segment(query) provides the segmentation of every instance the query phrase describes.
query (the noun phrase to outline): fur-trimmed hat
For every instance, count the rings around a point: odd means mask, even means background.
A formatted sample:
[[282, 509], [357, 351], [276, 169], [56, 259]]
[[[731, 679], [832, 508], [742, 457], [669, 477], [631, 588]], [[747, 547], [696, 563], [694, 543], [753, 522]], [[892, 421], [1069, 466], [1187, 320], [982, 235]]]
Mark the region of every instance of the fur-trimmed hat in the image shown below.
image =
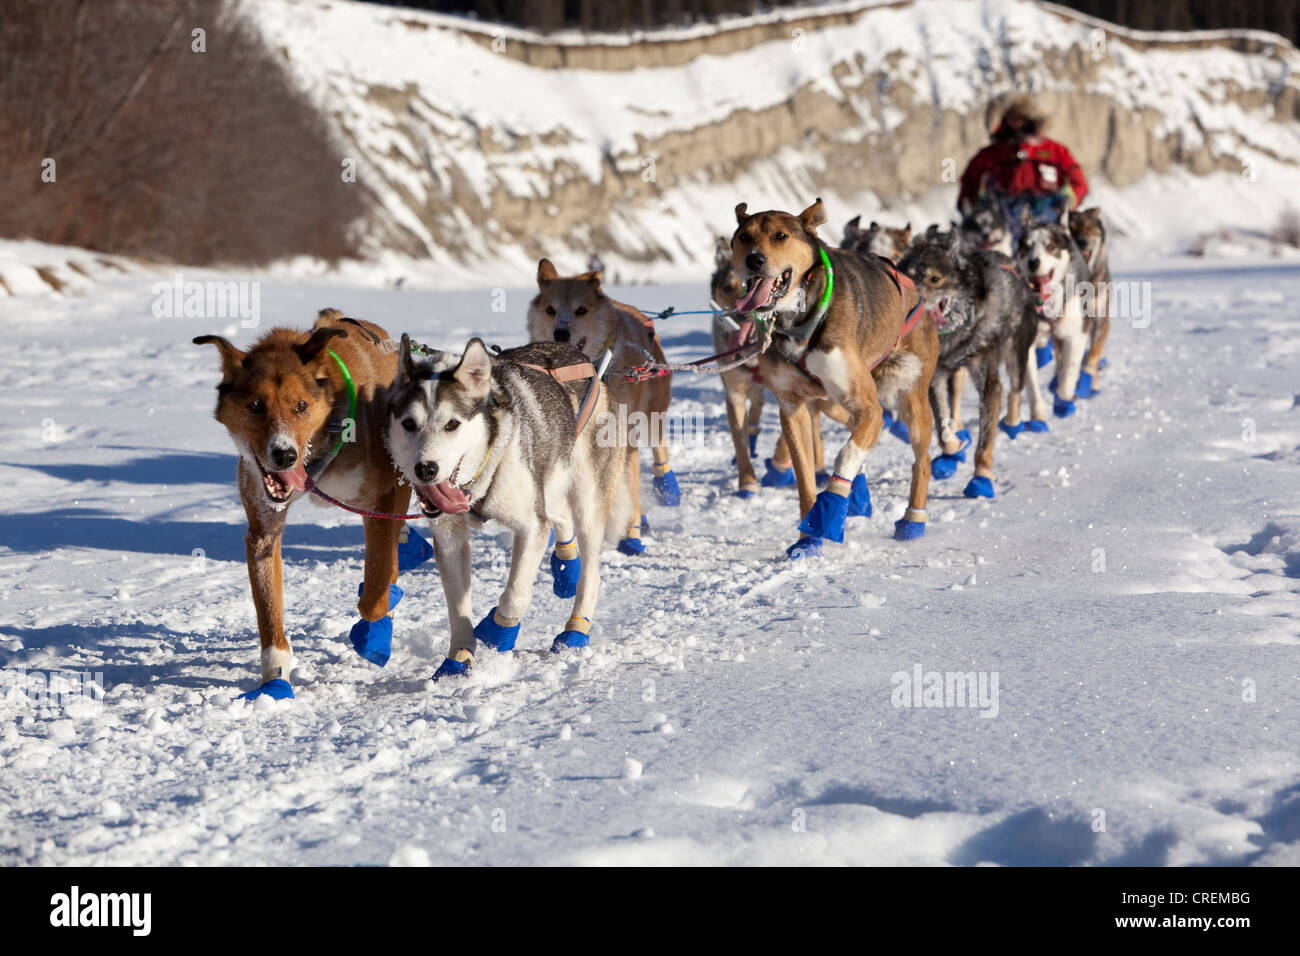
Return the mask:
[[1007, 116], [1013, 113], [1019, 113], [1033, 124], [1034, 132], [1042, 133], [1047, 124], [1049, 116], [1035, 101], [1033, 97], [1025, 93], [1011, 93], [1004, 95], [991, 103], [986, 114], [990, 131], [995, 132], [1002, 126]]

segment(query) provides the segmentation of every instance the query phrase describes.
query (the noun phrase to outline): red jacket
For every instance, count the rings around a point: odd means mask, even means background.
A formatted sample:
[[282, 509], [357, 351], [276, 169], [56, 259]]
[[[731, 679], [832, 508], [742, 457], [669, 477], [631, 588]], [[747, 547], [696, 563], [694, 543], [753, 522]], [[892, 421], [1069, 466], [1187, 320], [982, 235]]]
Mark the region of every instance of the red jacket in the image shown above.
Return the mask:
[[1066, 147], [1052, 140], [1033, 136], [1020, 141], [1008, 140], [994, 142], [981, 150], [970, 162], [961, 179], [958, 207], [967, 212], [982, 195], [990, 191], [1010, 195], [1054, 193], [1064, 191], [1071, 197], [1069, 208], [1077, 208], [1088, 191], [1087, 181], [1080, 166]]

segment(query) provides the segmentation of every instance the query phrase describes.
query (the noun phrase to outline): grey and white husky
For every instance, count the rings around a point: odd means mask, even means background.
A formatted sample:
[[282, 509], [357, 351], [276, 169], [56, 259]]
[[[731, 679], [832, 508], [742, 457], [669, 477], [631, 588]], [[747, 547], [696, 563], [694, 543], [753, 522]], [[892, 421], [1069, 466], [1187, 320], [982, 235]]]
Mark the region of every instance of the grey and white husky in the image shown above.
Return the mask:
[[[619, 509], [629, 509], [627, 446], [597, 440], [600, 422], [610, 409], [604, 388], [597, 390], [586, 426], [576, 433], [576, 422], [591, 385], [592, 366], [584, 354], [568, 343], [540, 343], [492, 354], [479, 338], [469, 341], [463, 355], [422, 349], [403, 335], [398, 375], [390, 394], [387, 445], [394, 464], [414, 490], [430, 525], [450, 617], [450, 650], [433, 678], [466, 674], [473, 665], [477, 644], [484, 643], [503, 651], [513, 649], [552, 527], [556, 544], [551, 563], [556, 595], [576, 598], [568, 623], [552, 644], [552, 650], [587, 645], [599, 584], [599, 559], [607, 527], [621, 527]], [[511, 567], [498, 605], [476, 625], [472, 624], [470, 530], [494, 519], [513, 532]]]
[[1054, 389], [1054, 412], [1059, 417], [1067, 417], [1075, 412], [1076, 389], [1080, 384], [1080, 375], [1088, 344], [1088, 331], [1086, 327], [1084, 297], [1091, 289], [1089, 266], [1066, 226], [1058, 222], [1039, 223], [1026, 216], [1022, 221], [1022, 232], [1016, 252], [1016, 260], [1022, 274], [1042, 301], [1042, 320], [1055, 348], [1057, 374]]
[[983, 202], [976, 206], [963, 219], [961, 226], [962, 237], [967, 248], [972, 251], [993, 251], [1001, 253], [1009, 257], [1013, 255], [1012, 233], [999, 208], [991, 202]]
[[939, 357], [929, 393], [943, 453], [932, 461], [932, 474], [936, 479], [949, 478], [964, 459], [969, 436], [961, 427], [958, 391], [964, 369], [974, 378], [980, 395], [980, 424], [975, 456], [975, 474], [963, 492], [968, 497], [993, 497], [993, 457], [1002, 393], [999, 369], [1005, 365], [1011, 384], [1002, 430], [1013, 438], [1021, 432], [1020, 392], [1036, 370], [1031, 357], [1038, 319], [1028, 291], [1010, 258], [993, 251], [967, 252], [958, 229], [942, 232], [934, 225], [908, 251], [899, 267], [912, 278], [939, 335]]

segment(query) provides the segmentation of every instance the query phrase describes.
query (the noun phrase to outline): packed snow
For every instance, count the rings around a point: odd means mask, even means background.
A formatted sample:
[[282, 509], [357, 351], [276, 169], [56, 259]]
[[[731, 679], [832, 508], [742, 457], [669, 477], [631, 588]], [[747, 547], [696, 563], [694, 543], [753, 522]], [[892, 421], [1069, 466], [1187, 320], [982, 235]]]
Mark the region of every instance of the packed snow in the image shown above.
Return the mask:
[[[675, 409], [707, 421], [703, 443], [672, 450], [684, 497], [679, 509], [649, 506], [648, 554], [632, 559], [607, 548], [593, 647], [554, 656], [547, 649], [569, 612], [541, 572], [516, 653], [484, 652], [467, 683], [427, 683], [446, 650], [446, 610], [436, 571], [428, 565], [404, 577], [392, 661], [381, 670], [357, 657], [347, 640], [361, 568], [360, 519], [304, 502], [294, 506], [284, 548], [286, 627], [296, 654], [294, 701], [237, 699], [257, 684], [257, 631], [248, 587], [233, 446], [211, 415], [219, 373], [213, 352], [190, 345], [192, 335], [219, 331], [244, 344], [274, 323], [305, 325], [326, 305], [449, 349], [478, 333], [504, 346], [521, 342], [528, 290], [481, 290], [447, 293], [263, 277], [257, 286], [259, 320], [157, 317], [155, 285], [171, 273], [103, 274], [91, 288], [0, 297], [9, 343], [0, 360], [11, 412], [0, 423], [5, 494], [0, 530], [0, 855], [5, 864], [349, 864], [543, 863], [1300, 864], [1300, 665], [1300, 350], [1294, 330], [1300, 266], [1155, 259], [1117, 279], [1152, 283], [1153, 321], [1115, 320], [1099, 394], [1045, 435], [998, 441], [995, 501], [962, 498], [966, 473], [933, 485], [927, 537], [904, 545], [890, 538], [907, 490], [908, 448], [886, 435], [867, 460], [877, 515], [851, 521], [847, 542], [810, 561], [786, 560], [798, 515], [793, 488], [737, 500], [720, 383], [713, 375], [675, 379]], [[504, 582], [507, 547], [491, 525], [475, 539], [476, 614], [487, 613]], [[612, 290], [645, 309], [704, 307], [704, 274], [682, 283]], [[659, 327], [671, 359], [697, 358], [710, 350], [707, 316], [671, 318]], [[932, 674], [972, 674], [978, 692], [962, 706], [926, 706]], [[770, 401], [758, 447], [769, 456], [778, 426]], [[185, 271], [186, 280], [245, 280], [247, 276]], [[844, 436], [828, 424], [828, 448]]]

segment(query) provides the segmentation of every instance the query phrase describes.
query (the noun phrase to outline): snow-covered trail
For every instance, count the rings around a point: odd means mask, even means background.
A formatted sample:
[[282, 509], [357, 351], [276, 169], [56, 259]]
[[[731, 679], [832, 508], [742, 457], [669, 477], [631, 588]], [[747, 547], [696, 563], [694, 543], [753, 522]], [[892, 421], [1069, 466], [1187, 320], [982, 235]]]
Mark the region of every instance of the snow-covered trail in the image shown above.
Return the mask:
[[[675, 450], [683, 506], [650, 509], [650, 553], [634, 560], [608, 550], [595, 640], [588, 657], [545, 652], [568, 612], [541, 574], [516, 655], [482, 654], [478, 674], [462, 687], [425, 684], [446, 648], [442, 588], [428, 567], [405, 578], [392, 662], [381, 671], [358, 658], [347, 641], [361, 569], [360, 523], [341, 512], [298, 504], [285, 543], [286, 625], [297, 654], [296, 701], [236, 701], [255, 682], [257, 637], [244, 563], [233, 448], [212, 416], [216, 355], [188, 341], [204, 331], [252, 339], [235, 321], [153, 318], [151, 279], [115, 279], [87, 297], [0, 299], [8, 345], [0, 359], [10, 413], [0, 419], [5, 497], [0, 522], [0, 666], [10, 684], [15, 673], [103, 672], [103, 707], [38, 708], [15, 693], [0, 700], [0, 860], [10, 864], [335, 863], [1300, 863], [1300, 351], [1294, 331], [1300, 267], [1185, 267], [1173, 264], [1128, 278], [1152, 283], [1156, 319], [1147, 329], [1116, 319], [1102, 393], [1046, 435], [999, 442], [996, 501], [962, 498], [969, 467], [933, 487], [928, 537], [905, 545], [889, 537], [907, 486], [907, 448], [887, 435], [867, 462], [877, 516], [852, 521], [848, 542], [809, 562], [786, 561], [797, 512], [792, 488], [736, 500], [719, 381], [704, 377], [674, 384], [680, 408], [704, 412], [711, 429], [705, 446]], [[262, 321], [305, 325], [326, 304], [449, 348], [480, 332], [504, 346], [521, 341], [527, 291], [465, 293], [397, 292], [285, 281], [261, 283]], [[893, 674], [970, 671], [998, 679], [996, 717], [972, 708], [895, 708]], [[476, 539], [476, 611], [486, 612], [504, 582], [504, 546], [488, 532]], [[620, 298], [644, 306], [700, 307], [704, 284], [616, 289]], [[704, 317], [671, 319], [661, 330], [672, 357], [697, 357], [710, 347]], [[777, 419], [769, 402], [759, 452], [770, 455]]]

